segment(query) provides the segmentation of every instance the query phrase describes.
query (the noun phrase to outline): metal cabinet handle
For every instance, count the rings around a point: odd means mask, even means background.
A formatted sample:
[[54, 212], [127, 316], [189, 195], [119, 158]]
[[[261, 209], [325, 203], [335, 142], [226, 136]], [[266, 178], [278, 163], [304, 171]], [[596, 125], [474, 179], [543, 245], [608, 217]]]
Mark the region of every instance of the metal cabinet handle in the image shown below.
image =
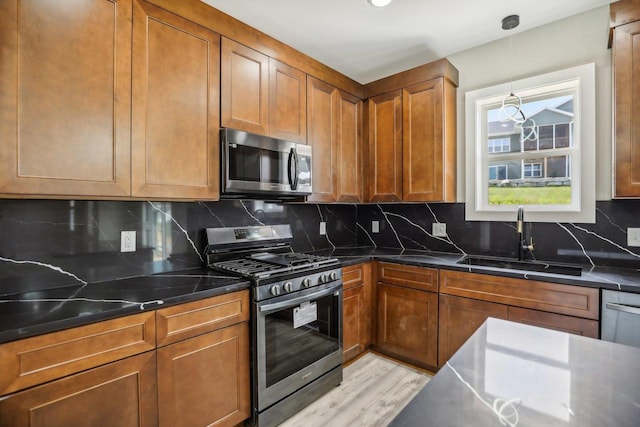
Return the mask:
[[627, 313], [632, 314], [640, 315], [640, 307], [632, 306], [608, 302], [606, 304], [606, 308]]
[[290, 307], [298, 305], [303, 302], [308, 301], [319, 298], [325, 296], [330, 295], [338, 290], [342, 286], [341, 282], [339, 285], [330, 287], [323, 290], [299, 297], [286, 300], [281, 302], [266, 304], [258, 307], [261, 313], [265, 313]]

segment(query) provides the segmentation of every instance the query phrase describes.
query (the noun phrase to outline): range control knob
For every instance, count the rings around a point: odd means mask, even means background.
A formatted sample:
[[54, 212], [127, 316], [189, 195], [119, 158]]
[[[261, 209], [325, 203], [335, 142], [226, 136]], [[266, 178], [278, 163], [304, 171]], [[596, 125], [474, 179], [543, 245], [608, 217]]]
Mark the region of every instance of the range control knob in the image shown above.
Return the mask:
[[321, 274], [318, 280], [319, 283], [322, 284], [327, 282], [327, 275], [325, 274]]
[[293, 282], [286, 282], [283, 286], [284, 290], [287, 292], [291, 292], [293, 288], [292, 283]]
[[337, 279], [337, 275], [336, 272], [330, 272], [329, 277], [331, 281], [335, 281]]
[[270, 292], [273, 296], [277, 296], [280, 295], [281, 291], [280, 286], [278, 285], [274, 285], [270, 287]]
[[307, 288], [311, 286], [311, 279], [309, 278], [304, 278], [302, 281], [302, 285]]

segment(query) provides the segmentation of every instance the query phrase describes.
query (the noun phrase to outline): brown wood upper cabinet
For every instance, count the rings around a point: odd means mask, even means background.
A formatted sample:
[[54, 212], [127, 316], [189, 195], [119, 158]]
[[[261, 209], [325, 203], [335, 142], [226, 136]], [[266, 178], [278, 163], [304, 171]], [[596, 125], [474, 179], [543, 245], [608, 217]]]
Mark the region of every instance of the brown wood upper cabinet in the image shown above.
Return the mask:
[[110, 198], [217, 199], [219, 190], [218, 139], [219, 35], [140, 0], [88, 0], [79, 5], [66, 2], [29, 2], [18, 0], [0, 4], [0, 49], [4, 52], [0, 67], [0, 138], [3, 142], [0, 152], [0, 195]]
[[298, 142], [306, 142], [306, 74], [255, 50], [227, 38], [223, 37], [221, 45], [221, 123], [223, 127], [228, 127], [262, 135]]
[[0, 88], [0, 193], [9, 195], [130, 196], [131, 23], [132, 0], [90, 0], [82, 2], [36, 2], [15, 0], [0, 2]]
[[628, 22], [613, 29], [612, 47], [613, 47], [615, 136], [614, 141], [615, 170], [614, 175], [614, 196], [619, 198], [640, 197], [640, 119], [636, 113], [640, 107], [640, 19], [640, 4], [636, 1], [624, 0], [611, 5], [612, 23], [621, 22]]
[[362, 130], [362, 100], [308, 75], [307, 80], [307, 143], [313, 147], [312, 183], [314, 192], [306, 200], [316, 202], [362, 202], [362, 171], [361, 152]]
[[367, 86], [368, 100], [368, 134], [369, 138], [366, 175], [368, 179], [365, 198], [367, 202], [436, 201], [454, 202], [456, 198], [456, 102], [457, 70], [444, 59], [371, 83]]
[[132, 194], [136, 197], [161, 198], [217, 199], [219, 195], [219, 77], [220, 37], [213, 32], [147, 3], [135, 1], [134, 5], [133, 42]]

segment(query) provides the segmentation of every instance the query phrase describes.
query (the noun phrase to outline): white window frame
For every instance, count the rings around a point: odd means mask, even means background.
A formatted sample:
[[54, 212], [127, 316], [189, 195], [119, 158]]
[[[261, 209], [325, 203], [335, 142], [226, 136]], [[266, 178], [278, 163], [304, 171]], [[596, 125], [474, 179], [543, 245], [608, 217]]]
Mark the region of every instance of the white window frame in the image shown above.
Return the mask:
[[[553, 150], [554, 155], [569, 155], [572, 159], [569, 173], [572, 184], [572, 203], [567, 205], [525, 205], [527, 221], [542, 222], [570, 222], [595, 223], [595, 134], [595, 64], [591, 63], [468, 92], [465, 95], [466, 163], [466, 192], [465, 219], [471, 221], [477, 220], [490, 221], [514, 221], [517, 205], [489, 205], [488, 196], [488, 155], [486, 145], [487, 123], [486, 110], [500, 103], [505, 94], [514, 92], [524, 99], [537, 93], [544, 87], [545, 93], [573, 91], [574, 101], [574, 116], [570, 138], [573, 146]], [[539, 158], [539, 151], [530, 151], [529, 159]], [[526, 160], [527, 156], [520, 153], [515, 153], [515, 158]]]

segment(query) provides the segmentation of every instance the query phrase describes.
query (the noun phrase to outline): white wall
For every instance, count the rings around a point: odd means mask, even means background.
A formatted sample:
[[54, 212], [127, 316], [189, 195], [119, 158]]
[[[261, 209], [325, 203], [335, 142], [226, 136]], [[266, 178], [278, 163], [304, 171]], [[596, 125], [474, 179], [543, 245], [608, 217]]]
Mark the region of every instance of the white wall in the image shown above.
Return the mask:
[[517, 34], [511, 35], [499, 40], [452, 55], [448, 59], [459, 71], [460, 75], [458, 91], [457, 120], [458, 157], [457, 196], [459, 202], [465, 202], [465, 111], [464, 98], [465, 92], [493, 85], [592, 62], [596, 64], [596, 200], [611, 200], [612, 152], [612, 108], [611, 51], [607, 47], [609, 20], [609, 7], [605, 6], [571, 17]]

